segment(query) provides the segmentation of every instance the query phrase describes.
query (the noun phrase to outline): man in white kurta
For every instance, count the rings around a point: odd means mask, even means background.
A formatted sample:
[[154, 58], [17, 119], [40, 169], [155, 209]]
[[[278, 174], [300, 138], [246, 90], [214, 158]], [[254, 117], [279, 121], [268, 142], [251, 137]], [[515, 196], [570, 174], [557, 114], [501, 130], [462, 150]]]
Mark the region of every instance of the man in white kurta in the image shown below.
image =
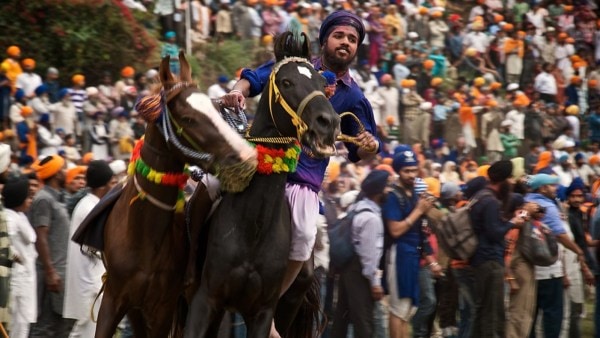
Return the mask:
[[2, 193], [8, 233], [11, 243], [11, 247], [16, 260], [12, 267], [10, 285], [9, 308], [11, 319], [8, 329], [12, 338], [28, 338], [31, 324], [36, 322], [38, 313], [37, 298], [37, 281], [36, 260], [38, 255], [35, 247], [36, 233], [25, 214], [31, 203], [29, 196], [29, 183], [27, 178], [18, 178], [7, 182]]
[[[79, 245], [71, 241], [69, 245], [65, 285], [65, 295], [63, 313], [63, 317], [77, 320], [69, 336], [71, 338], [82, 338], [93, 337], [95, 333], [97, 316], [101, 301], [101, 296], [96, 300], [102, 285], [102, 276], [105, 272], [104, 266], [99, 256], [83, 254]], [[116, 181], [108, 163], [100, 159], [89, 163], [86, 175], [87, 186], [91, 189], [89, 193], [79, 201], [75, 208], [71, 219], [70, 232], [70, 238], [85, 218], [100, 200], [110, 189]]]

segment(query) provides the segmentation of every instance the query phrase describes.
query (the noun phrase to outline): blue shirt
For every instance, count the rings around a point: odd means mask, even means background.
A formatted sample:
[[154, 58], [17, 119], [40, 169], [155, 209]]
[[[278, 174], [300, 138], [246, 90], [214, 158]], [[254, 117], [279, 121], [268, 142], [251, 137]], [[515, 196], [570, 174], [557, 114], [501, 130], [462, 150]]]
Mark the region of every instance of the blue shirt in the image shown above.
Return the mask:
[[525, 196], [525, 202], [533, 202], [538, 204], [546, 209], [543, 219], [541, 221], [549, 227], [554, 235], [557, 236], [566, 233], [561, 216], [561, 214], [555, 202], [547, 197], [541, 194], [537, 193], [530, 193]]
[[[342, 77], [337, 79], [336, 90], [330, 101], [334, 109], [338, 114], [349, 111], [356, 115], [369, 133], [376, 136], [376, 126], [371, 105], [348, 72]], [[288, 174], [288, 182], [305, 185], [317, 193], [320, 189], [329, 160], [329, 159], [319, 159], [311, 157], [302, 151], [298, 164], [296, 172]], [[250, 81], [250, 97], [260, 94], [267, 84], [275, 61], [271, 60], [253, 70], [244, 68], [240, 77]], [[359, 131], [359, 127], [351, 117], [343, 119], [341, 123], [341, 130], [343, 134], [350, 135], [357, 135]], [[358, 162], [360, 158], [357, 153], [358, 149], [356, 145], [350, 143], [346, 143], [349, 152], [348, 155], [349, 160], [353, 162]], [[322, 70], [322, 64], [320, 58], [312, 61], [316, 70]], [[382, 149], [382, 145], [380, 140], [378, 140], [378, 149]]]

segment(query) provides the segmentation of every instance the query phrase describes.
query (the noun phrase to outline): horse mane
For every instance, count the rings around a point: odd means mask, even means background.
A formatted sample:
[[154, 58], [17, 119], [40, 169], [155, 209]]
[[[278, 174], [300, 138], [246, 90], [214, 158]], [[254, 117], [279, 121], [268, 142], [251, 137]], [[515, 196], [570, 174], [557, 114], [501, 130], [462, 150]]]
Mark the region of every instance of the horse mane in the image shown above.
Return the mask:
[[304, 58], [305, 59], [310, 60], [310, 52], [308, 44], [308, 39], [307, 35], [303, 32], [299, 34], [291, 31], [287, 31], [280, 34], [275, 38], [274, 47], [274, 52], [277, 63], [285, 58], [294, 57]]

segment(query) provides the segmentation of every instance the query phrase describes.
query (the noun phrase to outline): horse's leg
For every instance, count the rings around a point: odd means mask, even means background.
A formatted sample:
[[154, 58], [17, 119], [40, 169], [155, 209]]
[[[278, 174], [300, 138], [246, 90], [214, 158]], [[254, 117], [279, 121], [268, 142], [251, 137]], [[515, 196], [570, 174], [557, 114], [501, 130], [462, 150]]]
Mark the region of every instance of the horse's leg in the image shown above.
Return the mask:
[[127, 317], [134, 333], [135, 338], [144, 338], [148, 337], [148, 328], [142, 310], [137, 308], [131, 310], [127, 313]]
[[111, 293], [111, 289], [107, 282], [102, 298], [101, 305], [99, 310], [95, 338], [112, 338], [120, 321], [121, 321], [126, 312], [126, 306], [121, 302], [117, 301]]
[[[302, 337], [297, 335], [300, 331], [311, 330], [320, 310], [318, 307], [320, 294], [318, 290], [314, 290], [315, 276], [313, 268], [313, 261], [312, 258], [305, 262], [300, 272], [288, 290], [279, 300], [275, 314], [275, 324], [277, 331], [284, 337]], [[319, 293], [314, 295], [312, 293], [309, 301], [311, 304], [306, 303], [304, 300], [309, 290]], [[302, 310], [300, 314], [298, 310]]]
[[274, 307], [270, 307], [267, 309], [261, 310], [256, 313], [253, 313], [249, 315], [244, 315], [244, 319], [247, 329], [247, 338], [264, 338], [269, 337], [269, 335], [274, 313]]
[[222, 306], [210, 306], [206, 286], [201, 286], [193, 299], [189, 309], [185, 329], [184, 337], [189, 338], [212, 338], [218, 336], [220, 324], [224, 315], [225, 311]]

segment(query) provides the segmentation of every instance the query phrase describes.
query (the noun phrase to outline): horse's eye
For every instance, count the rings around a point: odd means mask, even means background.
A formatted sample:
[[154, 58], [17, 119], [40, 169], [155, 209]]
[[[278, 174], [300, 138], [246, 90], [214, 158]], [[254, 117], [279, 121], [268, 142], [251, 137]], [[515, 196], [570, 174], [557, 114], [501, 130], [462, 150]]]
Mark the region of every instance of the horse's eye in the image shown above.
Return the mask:
[[292, 82], [290, 80], [286, 79], [285, 79], [283, 80], [282, 81], [282, 85], [285, 87], [290, 87], [292, 86]]

